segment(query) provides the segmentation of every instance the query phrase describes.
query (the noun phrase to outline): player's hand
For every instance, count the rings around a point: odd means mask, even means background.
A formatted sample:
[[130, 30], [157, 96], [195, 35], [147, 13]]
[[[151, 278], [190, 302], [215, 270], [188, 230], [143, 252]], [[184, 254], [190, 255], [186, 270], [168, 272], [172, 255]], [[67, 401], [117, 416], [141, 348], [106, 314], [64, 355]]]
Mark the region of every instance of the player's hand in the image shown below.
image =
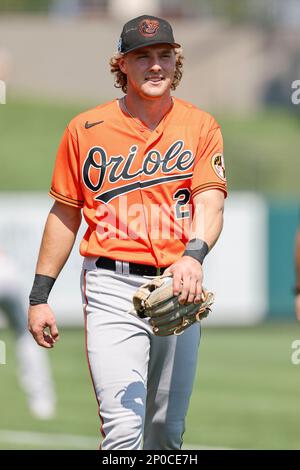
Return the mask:
[[[55, 343], [55, 342], [59, 340], [59, 333], [57, 328], [56, 323], [55, 317], [51, 309], [48, 304], [39, 304], [41, 305], [29, 306], [28, 317], [28, 328], [38, 345], [47, 348], [53, 348]], [[49, 332], [45, 330], [49, 327]]]
[[180, 304], [189, 303], [200, 303], [201, 298], [202, 290], [203, 273], [202, 266], [198, 261], [193, 258], [189, 256], [184, 256], [181, 258], [165, 270], [164, 274], [172, 273], [173, 277], [173, 291], [174, 295], [178, 295], [181, 287], [181, 283], [183, 283], [182, 291], [178, 299]]
[[300, 294], [298, 294], [297, 296], [296, 294], [295, 301], [295, 308], [297, 320], [300, 321]]

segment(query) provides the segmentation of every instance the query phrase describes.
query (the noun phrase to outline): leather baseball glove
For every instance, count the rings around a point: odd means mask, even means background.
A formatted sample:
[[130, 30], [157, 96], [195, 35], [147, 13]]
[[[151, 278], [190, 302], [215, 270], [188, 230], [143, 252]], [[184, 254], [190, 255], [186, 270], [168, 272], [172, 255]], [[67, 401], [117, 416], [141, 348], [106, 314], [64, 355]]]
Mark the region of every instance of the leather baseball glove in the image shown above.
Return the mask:
[[201, 302], [197, 304], [191, 303], [182, 305], [178, 301], [178, 297], [173, 295], [173, 278], [171, 274], [169, 275], [157, 276], [147, 282], [138, 289], [133, 297], [133, 302], [136, 313], [141, 318], [149, 317], [153, 332], [156, 336], [180, 335], [187, 328], [197, 321], [198, 322], [207, 316], [211, 310], [211, 307], [214, 301], [214, 294], [203, 288]]

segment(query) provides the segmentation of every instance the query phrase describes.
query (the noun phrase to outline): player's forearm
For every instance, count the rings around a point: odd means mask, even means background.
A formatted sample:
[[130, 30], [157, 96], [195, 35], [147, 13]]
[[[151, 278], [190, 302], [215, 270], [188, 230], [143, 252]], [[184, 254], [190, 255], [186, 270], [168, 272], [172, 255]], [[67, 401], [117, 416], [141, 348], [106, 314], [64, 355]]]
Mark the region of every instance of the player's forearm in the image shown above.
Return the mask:
[[69, 207], [59, 203], [55, 203], [48, 216], [42, 240], [36, 269], [36, 273], [47, 275], [56, 279], [66, 262], [69, 256], [75, 241], [76, 237], [81, 221], [81, 214], [79, 209]]
[[222, 231], [223, 225], [224, 197], [220, 191], [210, 191], [195, 197], [193, 202], [194, 204], [194, 214], [191, 227], [189, 239], [191, 240], [196, 238], [206, 242], [210, 251], [217, 241]]

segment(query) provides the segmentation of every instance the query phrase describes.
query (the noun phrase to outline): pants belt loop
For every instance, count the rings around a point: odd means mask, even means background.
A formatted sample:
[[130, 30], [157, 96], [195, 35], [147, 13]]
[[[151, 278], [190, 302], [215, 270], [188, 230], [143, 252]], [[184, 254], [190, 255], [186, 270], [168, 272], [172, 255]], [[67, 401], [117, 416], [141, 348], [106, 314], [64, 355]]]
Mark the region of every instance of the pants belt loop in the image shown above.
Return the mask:
[[130, 273], [129, 268], [129, 263], [124, 261], [122, 262], [123, 266], [123, 275], [129, 276]]
[[157, 276], [161, 275], [161, 269], [159, 266], [156, 270], [156, 274]]
[[116, 267], [116, 272], [117, 274], [121, 274], [123, 273], [122, 266], [122, 261], [117, 260], [115, 261]]

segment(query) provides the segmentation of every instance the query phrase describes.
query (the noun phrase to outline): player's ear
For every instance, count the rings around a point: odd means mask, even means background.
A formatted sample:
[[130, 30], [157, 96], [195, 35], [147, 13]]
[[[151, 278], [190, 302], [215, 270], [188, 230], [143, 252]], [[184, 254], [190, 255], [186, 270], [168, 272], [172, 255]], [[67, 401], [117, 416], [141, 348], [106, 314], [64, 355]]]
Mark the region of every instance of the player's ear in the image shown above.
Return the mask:
[[121, 71], [122, 72], [126, 74], [127, 74], [126, 60], [125, 57], [121, 57], [119, 60], [119, 67]]

